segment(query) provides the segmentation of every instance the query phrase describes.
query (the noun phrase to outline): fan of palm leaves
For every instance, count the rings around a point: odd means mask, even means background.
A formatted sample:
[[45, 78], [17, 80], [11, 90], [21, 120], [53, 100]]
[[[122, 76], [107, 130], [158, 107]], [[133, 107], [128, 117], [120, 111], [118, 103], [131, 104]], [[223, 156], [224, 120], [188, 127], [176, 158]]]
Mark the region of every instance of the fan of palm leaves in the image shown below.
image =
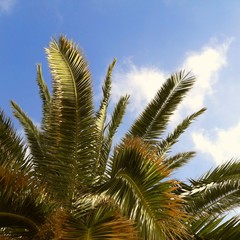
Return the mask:
[[171, 178], [171, 173], [186, 163], [194, 156], [195, 152], [185, 152], [169, 155], [171, 148], [178, 140], [180, 136], [197, 117], [204, 112], [204, 108], [189, 116], [179, 123], [173, 132], [167, 134], [167, 127], [170, 118], [179, 104], [194, 84], [195, 78], [190, 74], [182, 71], [169, 77], [118, 144], [113, 147], [113, 139], [122, 120], [129, 100], [128, 94], [120, 98], [111, 114], [110, 121], [107, 117], [111, 90], [111, 78], [116, 59], [109, 66], [102, 89], [103, 97], [96, 112], [93, 103], [93, 92], [91, 75], [83, 53], [72, 41], [61, 35], [58, 40], [52, 40], [46, 51], [52, 77], [52, 93], [50, 93], [42, 75], [41, 65], [37, 65], [37, 81], [42, 101], [42, 116], [41, 127], [36, 126], [33, 122], [15, 102], [11, 101], [12, 111], [23, 127], [25, 134], [24, 140], [17, 135], [11, 122], [2, 111], [0, 115], [0, 236], [4, 239], [114, 239], [143, 239], [147, 240], [188, 239], [196, 237], [196, 239], [218, 239], [213, 236], [227, 236], [222, 233], [228, 228], [233, 240], [239, 236], [239, 222], [237, 218], [222, 222], [223, 213], [239, 205], [239, 174], [236, 169], [240, 163], [236, 161], [220, 167], [195, 181], [191, 180], [188, 185]]

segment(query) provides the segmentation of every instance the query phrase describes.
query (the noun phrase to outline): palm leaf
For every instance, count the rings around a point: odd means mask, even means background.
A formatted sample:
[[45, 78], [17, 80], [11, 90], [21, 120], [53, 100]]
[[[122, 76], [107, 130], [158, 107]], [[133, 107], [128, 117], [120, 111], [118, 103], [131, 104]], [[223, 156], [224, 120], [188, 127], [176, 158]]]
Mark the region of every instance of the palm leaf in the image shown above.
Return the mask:
[[184, 164], [188, 163], [189, 160], [193, 158], [196, 154], [195, 152], [184, 152], [182, 153], [178, 153], [173, 156], [167, 157], [163, 160], [164, 164], [166, 165], [168, 169], [175, 170], [178, 168], [182, 167]]
[[[102, 239], [115, 239], [113, 240], [130, 239], [128, 240], [138, 239], [137, 232], [134, 227], [132, 222], [121, 216], [121, 215], [116, 209], [111, 206], [111, 202], [105, 201], [100, 201], [93, 197], [88, 196], [84, 201], [80, 201], [75, 207], [71, 216], [66, 223], [63, 230], [64, 234], [62, 239], [81, 239], [85, 240]], [[93, 202], [97, 202], [94, 205]]]
[[[43, 151], [41, 147], [41, 133], [37, 127], [36, 127], [32, 121], [22, 110], [14, 101], [11, 101], [11, 108], [12, 106], [14, 116], [18, 119], [24, 129], [25, 135], [27, 138], [28, 146], [33, 157], [33, 163], [35, 163], [36, 159], [38, 161], [44, 157]], [[36, 164], [34, 164], [36, 168], [39, 166]]]
[[140, 137], [147, 141], [154, 141], [158, 140], [159, 136], [164, 132], [168, 123], [170, 117], [188, 91], [192, 88], [193, 84], [194, 84], [195, 78], [189, 74], [185, 74], [184, 72], [179, 72], [179, 73], [172, 75], [163, 85], [151, 102], [147, 106], [138, 119], [135, 121], [127, 135], [130, 135]]
[[233, 159], [228, 161], [218, 166], [214, 169], [209, 171], [197, 180], [190, 179], [190, 181], [193, 186], [197, 186], [200, 184], [209, 184], [213, 182], [220, 182], [225, 180], [234, 179], [239, 180], [240, 174], [240, 161], [236, 159]]
[[108, 160], [112, 149], [112, 145], [114, 136], [116, 133], [119, 126], [122, 121], [128, 102], [129, 96], [127, 95], [125, 96], [120, 98], [118, 103], [117, 103], [113, 112], [110, 120], [106, 127], [106, 133], [103, 140], [101, 151], [100, 159], [99, 174], [101, 179], [104, 178], [106, 170]]
[[50, 104], [51, 100], [51, 95], [45, 82], [42, 75], [42, 66], [39, 64], [37, 64], [37, 82], [39, 87], [41, 99], [42, 99], [43, 107], [43, 109], [48, 108]]
[[171, 181], [163, 181], [163, 179], [169, 175], [169, 172], [155, 153], [149, 144], [144, 144], [142, 140], [134, 138], [135, 139], [125, 139], [124, 143], [115, 149], [114, 154], [110, 168], [113, 169], [108, 173], [111, 177], [109, 181], [101, 191], [105, 190], [116, 202], [120, 207], [125, 215], [136, 222], [140, 234], [143, 239], [174, 239], [174, 236], [184, 234], [184, 228], [181, 221], [184, 217], [184, 212], [182, 212], [182, 200], [176, 196], [173, 192], [176, 188], [176, 183]]
[[177, 126], [171, 134], [167, 134], [169, 135], [164, 139], [159, 142], [159, 155], [162, 155], [168, 152], [171, 148], [178, 140], [178, 139], [181, 135], [199, 115], [203, 114], [206, 110], [207, 109], [203, 108], [198, 111], [192, 114], [186, 118], [179, 124]]
[[[71, 199], [76, 188], [80, 187], [85, 188], [91, 183], [92, 177], [92, 171], [96, 157], [96, 132], [93, 103], [93, 99], [91, 79], [87, 64], [82, 54], [78, 48], [74, 43], [61, 36], [58, 42], [54, 40], [51, 42], [49, 48], [46, 50], [53, 80], [53, 93], [49, 113], [44, 126], [44, 146], [46, 153], [44, 161], [38, 161], [43, 168], [48, 168], [47, 172], [51, 174], [45, 175], [45, 179], [53, 186], [61, 198], [67, 198]], [[56, 187], [56, 181], [59, 183]]]
[[14, 129], [10, 119], [6, 117], [3, 111], [0, 111], [0, 165], [3, 167], [10, 168], [8, 169], [14, 168], [14, 169], [23, 171], [28, 172], [31, 170], [31, 165], [28, 157], [26, 157], [27, 148], [25, 146], [22, 139], [16, 133]]

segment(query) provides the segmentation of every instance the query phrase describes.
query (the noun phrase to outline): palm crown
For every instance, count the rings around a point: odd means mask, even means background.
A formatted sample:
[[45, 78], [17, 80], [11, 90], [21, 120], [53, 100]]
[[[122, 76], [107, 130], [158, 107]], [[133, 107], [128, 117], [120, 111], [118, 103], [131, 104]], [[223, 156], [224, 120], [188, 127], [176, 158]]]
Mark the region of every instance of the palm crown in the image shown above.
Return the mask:
[[172, 133], [165, 134], [168, 122], [175, 109], [194, 84], [195, 79], [192, 75], [181, 72], [170, 76], [118, 144], [113, 148], [113, 138], [123, 118], [129, 97], [128, 95], [121, 97], [115, 107], [108, 122], [107, 117], [110, 96], [112, 71], [116, 61], [114, 60], [108, 69], [102, 90], [103, 96], [97, 111], [94, 110], [92, 84], [91, 76], [83, 54], [73, 42], [62, 36], [57, 40], [52, 40], [46, 51], [52, 76], [53, 90], [51, 95], [42, 77], [41, 65], [37, 65], [37, 82], [39, 86], [43, 109], [42, 127], [37, 127], [15, 102], [11, 102], [14, 114], [23, 126], [26, 137], [26, 143], [16, 134], [10, 120], [0, 113], [0, 225], [2, 236], [6, 239], [139, 239], [153, 240], [164, 239], [186, 239], [193, 238], [216, 239], [212, 236], [222, 235], [223, 230], [230, 229], [232, 233], [232, 239], [239, 237], [238, 219], [234, 218], [227, 222], [221, 223], [224, 212], [239, 205], [239, 162], [233, 161], [216, 169], [197, 180], [191, 180], [188, 185], [172, 179], [170, 174], [194, 156], [194, 152], [185, 152], [167, 156], [170, 149], [195, 118], [204, 112], [204, 108], [184, 119]]

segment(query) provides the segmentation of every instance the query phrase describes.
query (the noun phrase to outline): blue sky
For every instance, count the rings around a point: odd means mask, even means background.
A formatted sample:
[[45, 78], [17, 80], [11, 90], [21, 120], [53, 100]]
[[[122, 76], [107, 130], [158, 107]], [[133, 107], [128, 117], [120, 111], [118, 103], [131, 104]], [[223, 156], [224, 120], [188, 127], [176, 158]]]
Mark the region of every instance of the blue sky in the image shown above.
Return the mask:
[[128, 127], [130, 123], [153, 96], [164, 80], [172, 73], [181, 69], [191, 70], [197, 78], [195, 87], [175, 114], [170, 129], [186, 115], [204, 106], [208, 108], [207, 112], [196, 121], [176, 146], [175, 151], [195, 150], [199, 153], [196, 158], [181, 171], [178, 176], [183, 178], [200, 176], [208, 169], [234, 157], [240, 157], [240, 78], [240, 30], [239, 26], [240, 18], [240, 2], [236, 0], [227, 1], [223, 0], [151, 0], [147, 1], [141, 0], [43, 0], [39, 1], [21, 0], [0, 0], [0, 66], [1, 70], [0, 87], [0, 106], [11, 116], [9, 100], [13, 99], [38, 123], [41, 118], [41, 108], [36, 81], [36, 63], [42, 63], [45, 80], [50, 85], [51, 81], [45, 56], [44, 49], [48, 44], [51, 38], [64, 34], [69, 38], [74, 39], [84, 51], [92, 71], [97, 103], [100, 93], [100, 86], [109, 63], [116, 57], [118, 61], [114, 74], [113, 85], [113, 103], [120, 94], [131, 93], [131, 101], [127, 117], [123, 122]]

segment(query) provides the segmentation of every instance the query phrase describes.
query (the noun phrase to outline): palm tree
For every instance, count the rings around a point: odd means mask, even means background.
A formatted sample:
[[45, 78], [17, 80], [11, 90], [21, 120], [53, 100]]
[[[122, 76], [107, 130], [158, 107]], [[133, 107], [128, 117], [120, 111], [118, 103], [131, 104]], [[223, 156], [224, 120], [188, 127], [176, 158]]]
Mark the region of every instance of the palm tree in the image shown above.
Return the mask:
[[[206, 207], [209, 199], [203, 204], [200, 200], [206, 191], [202, 191], [201, 183], [207, 190], [210, 183], [203, 183], [208, 179], [216, 175], [209, 173], [201, 179], [188, 185], [171, 178], [171, 173], [194, 156], [194, 152], [179, 153], [173, 156], [168, 155], [171, 148], [193, 120], [206, 110], [202, 109], [186, 118], [170, 133], [166, 136], [167, 125], [172, 114], [183, 98], [193, 85], [195, 80], [193, 76], [180, 72], [171, 76], [163, 85], [154, 98], [143, 111], [120, 142], [114, 148], [113, 139], [122, 120], [129, 99], [127, 95], [120, 98], [113, 111], [108, 122], [107, 117], [111, 88], [111, 76], [116, 60], [109, 66], [103, 86], [103, 97], [96, 112], [93, 103], [92, 81], [84, 55], [73, 42], [62, 36], [57, 40], [52, 40], [46, 52], [52, 76], [53, 89], [51, 95], [43, 79], [41, 65], [37, 65], [37, 82], [39, 86], [43, 112], [41, 127], [37, 127], [15, 102], [11, 102], [14, 115], [22, 124], [26, 137], [25, 141], [18, 136], [9, 118], [0, 111], [0, 231], [2, 239], [141, 239], [149, 240], [172, 239], [185, 239], [197, 237], [212, 237], [215, 231], [219, 232], [225, 227], [236, 229], [237, 222], [227, 222], [219, 227], [218, 215], [204, 215], [196, 214], [198, 206]], [[219, 215], [224, 211], [230, 209], [230, 203], [237, 205], [238, 174], [226, 174], [226, 188], [236, 192], [222, 211], [218, 210]], [[217, 180], [211, 193], [214, 198], [216, 186], [225, 187]], [[194, 227], [202, 219], [201, 228]], [[211, 221], [217, 221], [213, 228], [209, 225]], [[194, 195], [194, 189], [200, 189], [199, 194]], [[223, 167], [223, 172], [229, 169]]]
[[188, 220], [187, 224], [192, 235], [192, 239], [200, 239], [198, 240], [211, 239], [228, 240], [226, 239], [236, 240], [240, 239], [240, 220], [238, 216], [229, 216], [229, 212], [240, 206], [240, 162], [236, 160], [230, 160], [203, 175], [203, 176], [196, 180], [190, 179], [190, 185], [182, 184], [181, 195], [184, 196], [187, 202], [186, 206], [186, 210], [191, 216]]
[[118, 145], [113, 148], [113, 138], [122, 120], [129, 99], [127, 95], [120, 98], [112, 113], [110, 121], [106, 121], [111, 89], [111, 76], [116, 60], [109, 66], [103, 86], [103, 97], [98, 110], [94, 112], [92, 85], [91, 77], [84, 56], [74, 43], [61, 36], [58, 41], [53, 39], [46, 51], [53, 81], [53, 91], [51, 95], [42, 77], [41, 65], [37, 65], [37, 82], [39, 86], [43, 107], [43, 115], [41, 127], [37, 127], [15, 102], [11, 102], [14, 115], [22, 124], [26, 137], [25, 142], [17, 135], [10, 120], [1, 111], [0, 124], [0, 221], [1, 234], [4, 238], [19, 239], [170, 239], [174, 239], [176, 235], [186, 236], [186, 228], [183, 223], [186, 216], [183, 206], [183, 199], [175, 193], [177, 185], [175, 180], [169, 180], [170, 171], [164, 163], [164, 159], [158, 154], [158, 138], [165, 130], [168, 120], [172, 113], [194, 82], [194, 77], [181, 72], [170, 77]]

